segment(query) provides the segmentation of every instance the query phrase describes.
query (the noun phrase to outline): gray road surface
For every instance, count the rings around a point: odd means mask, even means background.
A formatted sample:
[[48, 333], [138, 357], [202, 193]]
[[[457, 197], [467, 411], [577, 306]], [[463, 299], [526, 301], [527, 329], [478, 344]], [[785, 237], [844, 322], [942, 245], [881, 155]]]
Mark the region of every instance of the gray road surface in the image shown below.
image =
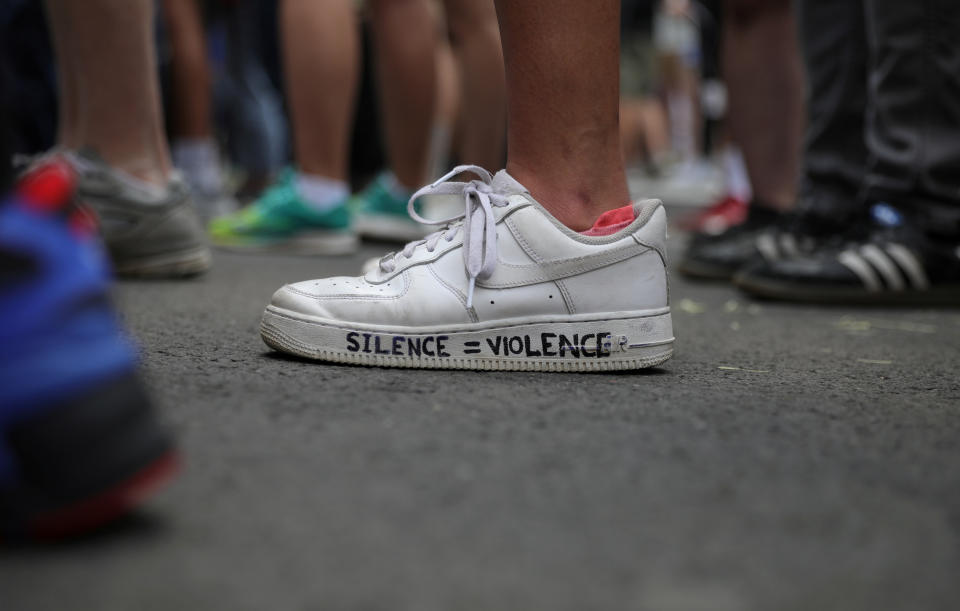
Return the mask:
[[0, 553], [0, 610], [85, 609], [101, 611], [166, 610], [592, 610], [637, 609], [657, 611], [960, 609], [960, 311], [818, 308], [751, 303], [726, 286], [694, 285], [672, 278], [678, 355], [663, 368], [649, 373], [606, 375], [408, 371], [313, 364], [272, 355], [257, 337], [258, 316], [273, 290], [284, 282], [355, 271], [364, 258], [383, 251], [371, 246], [355, 257], [338, 259], [265, 258], [217, 253], [215, 271], [191, 283], [125, 283], [117, 291], [126, 320], [143, 345], [147, 378], [166, 417], [178, 431], [188, 464], [180, 479], [141, 513], [106, 533], [55, 549], [22, 549]]

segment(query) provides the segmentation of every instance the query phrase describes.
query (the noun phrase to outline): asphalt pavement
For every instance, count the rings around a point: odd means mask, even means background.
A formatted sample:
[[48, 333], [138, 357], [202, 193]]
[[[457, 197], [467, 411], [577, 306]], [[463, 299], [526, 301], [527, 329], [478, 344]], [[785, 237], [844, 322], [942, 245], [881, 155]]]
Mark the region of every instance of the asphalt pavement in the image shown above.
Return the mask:
[[957, 610], [960, 598], [960, 310], [829, 308], [752, 302], [725, 285], [694, 284], [671, 276], [677, 355], [658, 370], [626, 374], [560, 374], [424, 371], [325, 365], [286, 358], [270, 352], [257, 335], [259, 317], [272, 292], [285, 282], [356, 272], [363, 259], [383, 252], [382, 244], [347, 258], [260, 257], [217, 252], [212, 273], [191, 282], [124, 282], [116, 294], [127, 324], [142, 345], [145, 373], [160, 408], [180, 439], [187, 466], [177, 481], [135, 515], [103, 533], [53, 548], [21, 548], [0, 552], [0, 608], [4, 611], [63, 610], [361, 610], [365, 611], [570, 610], [732, 611], [737, 610]]

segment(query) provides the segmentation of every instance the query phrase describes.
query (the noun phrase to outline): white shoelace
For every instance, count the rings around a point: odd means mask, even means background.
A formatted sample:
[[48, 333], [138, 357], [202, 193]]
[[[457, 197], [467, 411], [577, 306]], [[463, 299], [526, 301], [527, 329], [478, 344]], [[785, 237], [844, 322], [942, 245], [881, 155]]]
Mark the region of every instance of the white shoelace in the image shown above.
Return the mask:
[[[380, 260], [380, 267], [386, 274], [395, 270], [399, 257], [411, 258], [418, 246], [425, 245], [427, 252], [433, 252], [440, 239], [451, 242], [460, 230], [464, 230], [463, 251], [464, 264], [469, 280], [466, 306], [471, 308], [476, 281], [487, 279], [494, 271], [497, 260], [497, 244], [496, 221], [493, 208], [508, 206], [508, 196], [494, 192], [492, 188], [493, 176], [486, 170], [478, 166], [464, 165], [455, 168], [433, 183], [422, 188], [412, 195], [408, 203], [408, 213], [414, 220], [427, 225], [446, 225], [443, 229], [428, 235], [423, 239], [410, 242], [399, 253], [389, 253]], [[416, 211], [414, 205], [419, 198], [428, 195], [463, 195], [465, 207], [463, 214], [440, 220], [431, 220], [421, 217]], [[464, 172], [471, 172], [481, 178], [468, 182], [454, 182], [447, 179]]]

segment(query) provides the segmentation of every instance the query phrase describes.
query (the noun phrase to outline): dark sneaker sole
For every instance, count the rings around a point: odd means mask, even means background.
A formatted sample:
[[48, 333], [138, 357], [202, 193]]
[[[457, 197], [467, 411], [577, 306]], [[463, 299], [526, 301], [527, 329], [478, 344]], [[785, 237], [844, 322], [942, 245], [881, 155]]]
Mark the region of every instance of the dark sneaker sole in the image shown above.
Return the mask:
[[219, 241], [214, 239], [214, 246], [221, 250], [236, 252], [266, 254], [320, 255], [347, 255], [355, 253], [359, 248], [359, 240], [357, 234], [353, 232], [321, 231], [309, 231], [286, 239], [270, 241]]
[[176, 473], [179, 461], [170, 436], [156, 421], [142, 385], [133, 373], [103, 385], [82, 397], [51, 408], [10, 428], [6, 436], [17, 465], [19, 483], [14, 489], [0, 490], [0, 538], [7, 540], [46, 540], [63, 538], [92, 530], [126, 513]]
[[51, 541], [63, 539], [93, 531], [119, 518], [141, 504], [144, 500], [174, 477], [181, 467], [178, 453], [171, 450], [121, 483], [92, 497], [77, 502], [69, 506], [36, 516], [29, 520], [25, 529], [27, 537], [32, 540], [43, 541]]
[[363, 238], [377, 240], [401, 242], [405, 243], [421, 239], [437, 228], [429, 228], [414, 221], [407, 216], [399, 217], [392, 217], [385, 215], [367, 215], [360, 213], [354, 218], [354, 227], [357, 233]]
[[687, 259], [681, 262], [677, 270], [686, 277], [699, 280], [726, 281], [731, 281], [739, 268], [732, 268], [717, 264], [707, 262], [697, 261]]
[[787, 282], [755, 278], [744, 275], [734, 277], [734, 284], [743, 291], [756, 298], [794, 302], [838, 305], [893, 306], [947, 306], [960, 307], [960, 287], [938, 287], [923, 291], [911, 290], [895, 292], [891, 291], [870, 292], [863, 289], [808, 285], [800, 286]]
[[114, 271], [117, 276], [127, 278], [141, 278], [150, 279], [191, 277], [204, 273], [210, 269], [212, 261], [210, 249], [204, 245], [186, 250], [143, 257], [122, 260], [114, 259]]

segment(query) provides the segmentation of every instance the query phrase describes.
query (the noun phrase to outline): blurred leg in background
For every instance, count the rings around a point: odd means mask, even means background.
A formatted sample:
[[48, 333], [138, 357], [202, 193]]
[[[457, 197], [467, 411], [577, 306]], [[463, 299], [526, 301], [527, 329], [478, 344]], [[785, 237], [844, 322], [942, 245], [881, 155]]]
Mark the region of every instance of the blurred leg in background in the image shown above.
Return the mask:
[[[435, 17], [428, 0], [406, 0], [402, 2], [380, 1], [373, 3], [373, 22], [385, 139], [392, 171], [383, 173], [355, 199], [357, 213], [356, 226], [361, 235], [379, 239], [407, 241], [423, 236], [425, 228], [407, 215], [407, 201], [414, 190], [428, 178], [422, 171], [420, 181], [411, 185], [402, 173], [413, 177], [416, 169], [424, 167], [421, 160], [429, 157], [432, 145], [426, 138], [440, 121], [440, 129], [452, 128], [441, 124], [455, 105], [455, 148], [451, 150], [458, 159], [494, 170], [502, 167], [505, 150], [505, 82], [497, 19], [492, 0], [448, 0]], [[446, 217], [448, 211], [434, 207], [426, 211], [427, 217]], [[426, 101], [431, 91], [437, 92], [432, 96], [449, 105], [440, 107]], [[458, 87], [456, 94], [443, 88]], [[441, 173], [448, 167], [444, 162]], [[444, 39], [449, 35], [450, 45]]]
[[805, 183], [798, 224], [812, 246], [794, 258], [769, 258], [744, 271], [737, 283], [751, 294], [782, 299], [821, 302], [957, 305], [960, 301], [960, 145], [960, 41], [957, 37], [960, 19], [954, 3], [944, 0], [924, 0], [908, 3], [876, 0], [848, 3], [807, 0], [803, 3], [804, 37], [811, 84], [811, 119], [807, 139]]
[[48, 0], [47, 5], [56, 54], [61, 92], [59, 148], [71, 152], [68, 157], [79, 173], [79, 195], [99, 215], [102, 232], [118, 275], [173, 277], [193, 275], [205, 271], [210, 266], [210, 254], [186, 185], [172, 178], [170, 158], [164, 133], [159, 96], [153, 29], [154, 4], [149, 0], [95, 0], [79, 3], [62, 0]]
[[802, 65], [800, 59], [793, 8], [790, 0], [763, 2], [751, 0], [729, 0], [724, 4], [723, 73], [729, 92], [728, 124], [731, 135], [742, 151], [752, 188], [753, 198], [745, 221], [717, 235], [703, 233], [694, 235], [680, 267], [681, 273], [694, 278], [728, 280], [758, 253], [757, 238], [780, 222], [782, 213], [791, 209], [796, 201], [804, 120]]
[[409, 197], [426, 181], [431, 152], [431, 138], [437, 118], [436, 111], [438, 85], [437, 74], [437, 55], [440, 48], [437, 16], [428, 0], [373, 0], [370, 4], [370, 20], [383, 139], [389, 168], [376, 177], [352, 202], [356, 217], [356, 230], [363, 237], [404, 242], [424, 236], [424, 227], [408, 217], [407, 208]]
[[[461, 118], [463, 78], [461, 67], [451, 41], [445, 16], [437, 16], [438, 40], [436, 59], [437, 97], [433, 133], [430, 148], [430, 163], [428, 177], [442, 176], [452, 164], [453, 159], [462, 159], [461, 154], [457, 152], [462, 140], [459, 130], [464, 127]], [[438, 11], [442, 10], [439, 4], [433, 4]], [[501, 53], [498, 43], [497, 53]]]
[[93, 148], [112, 167], [157, 187], [166, 186], [171, 168], [162, 122], [158, 83], [155, 74], [156, 59], [153, 40], [153, 3], [147, 0], [96, 0], [79, 4], [67, 0], [46, 0], [58, 63], [58, 74], [61, 90], [60, 145], [70, 150]]
[[728, 86], [729, 98], [728, 124], [733, 137], [742, 151], [750, 178], [754, 199], [750, 204], [782, 212], [792, 209], [795, 202], [804, 124], [804, 83], [793, 9], [791, 0], [733, 0], [726, 3], [723, 40], [723, 74]]
[[868, 53], [864, 7], [862, 1], [838, 3], [802, 0], [799, 4], [799, 28], [808, 84], [807, 106], [808, 120], [804, 143], [800, 206], [805, 214], [832, 226], [833, 231], [840, 231], [858, 211], [857, 201], [868, 163], [868, 152], [864, 136], [867, 108], [867, 71]]
[[355, 100], [359, 59], [359, 45], [356, 18], [352, 2], [345, 0], [284, 0], [281, 5], [281, 36], [286, 85], [293, 129], [294, 156], [299, 171], [306, 175], [340, 183], [342, 188], [347, 188], [348, 172], [347, 164], [350, 128]]
[[495, 9], [492, 0], [446, 0], [446, 14], [460, 76], [461, 98], [459, 129], [460, 142], [457, 152], [461, 160], [495, 171], [503, 166], [506, 146], [506, 85], [500, 36]]
[[429, 147], [429, 136], [434, 118], [436, 79], [435, 61], [437, 42], [437, 31], [434, 15], [427, 0], [374, 0], [371, 4], [371, 21], [385, 143], [392, 173], [399, 185], [411, 193], [425, 182]]
[[258, 196], [288, 161], [288, 126], [281, 96], [267, 69], [267, 57], [277, 34], [269, 16], [276, 20], [276, 9], [271, 0], [253, 0], [229, 5], [226, 9], [227, 33], [227, 57], [224, 78], [218, 81], [218, 107], [224, 110], [231, 161], [243, 175], [243, 182], [238, 189], [237, 197], [248, 201]]
[[210, 227], [214, 242], [222, 247], [261, 251], [294, 252], [306, 254], [340, 254], [353, 252], [357, 245], [347, 204], [350, 193], [348, 164], [351, 129], [358, 81], [359, 59], [359, 34], [354, 5], [350, 0], [284, 0], [280, 6], [280, 29], [284, 74], [296, 168], [287, 170], [248, 207], [235, 214], [215, 219]]
[[172, 104], [171, 129], [172, 136], [171, 153], [174, 165], [182, 172], [193, 193], [201, 216], [206, 220], [233, 211], [234, 203], [224, 192], [225, 186], [213, 121], [213, 97], [211, 68], [207, 48], [204, 24], [198, 0], [163, 0], [162, 7], [171, 47]]

